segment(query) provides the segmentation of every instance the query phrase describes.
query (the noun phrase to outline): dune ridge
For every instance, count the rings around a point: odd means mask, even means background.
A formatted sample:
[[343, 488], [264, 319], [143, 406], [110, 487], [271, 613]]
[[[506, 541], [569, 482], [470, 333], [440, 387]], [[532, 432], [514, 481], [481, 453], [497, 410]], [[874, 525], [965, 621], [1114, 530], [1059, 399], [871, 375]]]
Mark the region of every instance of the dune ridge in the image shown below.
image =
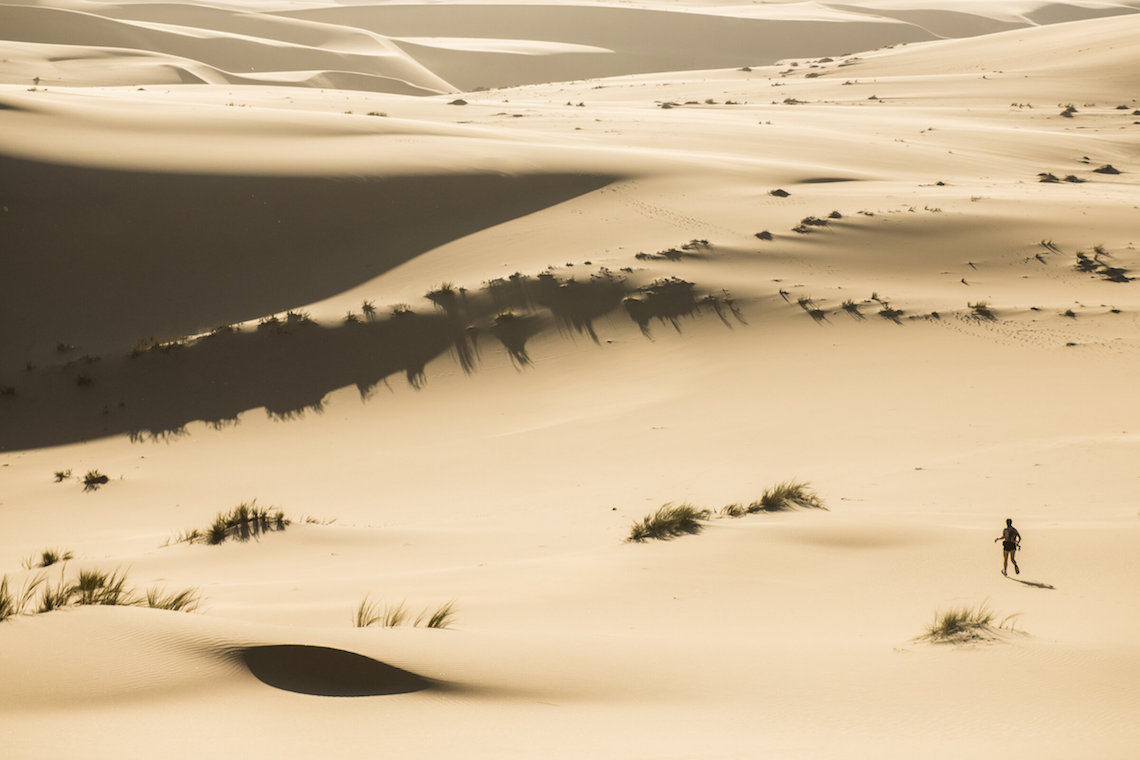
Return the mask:
[[[552, 757], [932, 757], [1131, 758], [1140, 742], [1135, 594], [1140, 585], [1135, 378], [1140, 367], [1140, 255], [1135, 230], [1140, 119], [1136, 2], [882, 0], [875, 3], [630, 2], [137, 3], [50, 0], [1, 6], [0, 147], [0, 594], [36, 587], [17, 610], [0, 597], [0, 705], [4, 758], [266, 756]], [[201, 605], [191, 613], [131, 606], [52, 606], [51, 590], [83, 571], [129, 575], [132, 589], [193, 589]], [[288, 528], [212, 545], [188, 533], [252, 503], [289, 515]], [[1003, 635], [937, 644], [923, 637], [939, 612], [987, 607]], [[709, 520], [670, 541], [630, 542], [631, 528], [672, 505]], [[774, 483], [806, 483], [827, 510], [749, 510]], [[381, 610], [449, 610], [447, 628], [384, 624]], [[1023, 534], [1018, 568], [1003, 576], [999, 532], [1009, 517]]]

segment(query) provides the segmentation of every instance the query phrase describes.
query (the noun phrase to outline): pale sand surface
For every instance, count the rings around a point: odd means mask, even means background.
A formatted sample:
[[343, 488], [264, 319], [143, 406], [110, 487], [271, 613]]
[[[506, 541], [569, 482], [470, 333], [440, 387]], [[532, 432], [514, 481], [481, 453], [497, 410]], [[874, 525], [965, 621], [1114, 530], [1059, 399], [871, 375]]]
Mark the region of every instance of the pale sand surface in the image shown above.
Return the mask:
[[[16, 589], [42, 573], [21, 564], [46, 547], [75, 553], [49, 583], [88, 568], [127, 570], [133, 587], [199, 588], [203, 606], [192, 614], [128, 607], [81, 607], [0, 621], [0, 757], [21, 758], [409, 756], [495, 758], [1135, 757], [1140, 703], [1140, 468], [1140, 252], [1140, 19], [1138, 2], [621, 3], [52, 3], [0, 4], [0, 488], [0, 571]], [[699, 536], [626, 544], [631, 524], [668, 501], [718, 509], [787, 479], [809, 480], [829, 508], [712, 519]], [[210, 546], [170, 540], [251, 499], [283, 509], [295, 524], [254, 541]], [[954, 647], [916, 640], [939, 609], [984, 603], [1017, 624], [995, 640]], [[451, 628], [353, 628], [353, 612], [365, 597], [418, 612], [455, 601]], [[621, 299], [662, 277], [692, 282], [696, 300], [637, 324]], [[996, 536], [1009, 516], [1025, 535], [1021, 575], [1002, 578]], [[130, 357], [138, 340], [180, 341], [232, 323], [241, 331]], [[306, 312], [320, 325], [258, 331], [261, 318]], [[462, 310], [440, 308], [424, 295], [447, 282], [462, 290]], [[87, 493], [78, 479], [92, 469], [111, 481]]]

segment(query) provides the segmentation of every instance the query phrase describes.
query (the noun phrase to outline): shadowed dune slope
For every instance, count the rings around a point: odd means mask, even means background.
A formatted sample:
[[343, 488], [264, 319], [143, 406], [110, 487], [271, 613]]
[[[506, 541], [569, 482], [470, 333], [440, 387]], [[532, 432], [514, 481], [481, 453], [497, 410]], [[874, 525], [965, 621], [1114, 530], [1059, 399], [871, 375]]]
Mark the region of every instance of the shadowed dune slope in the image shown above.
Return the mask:
[[9, 210], [2, 220], [2, 234], [8, 246], [7, 275], [0, 286], [0, 345], [5, 345], [6, 364], [22, 365], [63, 340], [93, 354], [149, 336], [172, 338], [322, 300], [368, 280], [436, 246], [604, 186], [610, 178], [594, 175], [429, 175], [380, 178], [340, 178], [189, 175], [104, 170], [0, 157], [0, 194]]
[[404, 694], [431, 688], [431, 682], [415, 674], [359, 654], [329, 647], [305, 645], [262, 645], [239, 650], [238, 656], [254, 676], [267, 685], [287, 691], [318, 696], [347, 697]]

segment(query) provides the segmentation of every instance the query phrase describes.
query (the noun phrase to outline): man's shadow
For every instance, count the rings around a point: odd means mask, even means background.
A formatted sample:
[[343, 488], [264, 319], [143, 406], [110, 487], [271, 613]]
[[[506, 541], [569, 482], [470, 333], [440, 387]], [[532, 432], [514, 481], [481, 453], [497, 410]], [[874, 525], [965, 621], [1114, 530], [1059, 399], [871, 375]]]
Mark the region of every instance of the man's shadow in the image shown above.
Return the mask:
[[1046, 583], [1029, 581], [1007, 576], [1006, 577], [1011, 581], [1036, 588], [1052, 590], [1056, 590], [1054, 586]]

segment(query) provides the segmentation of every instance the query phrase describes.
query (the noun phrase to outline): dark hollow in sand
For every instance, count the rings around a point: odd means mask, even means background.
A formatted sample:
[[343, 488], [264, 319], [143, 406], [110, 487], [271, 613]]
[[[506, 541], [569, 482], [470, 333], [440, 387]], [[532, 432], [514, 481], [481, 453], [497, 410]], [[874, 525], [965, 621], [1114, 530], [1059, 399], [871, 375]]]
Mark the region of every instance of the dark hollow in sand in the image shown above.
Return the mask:
[[411, 693], [432, 687], [434, 683], [415, 674], [356, 653], [333, 648], [307, 645], [268, 645], [249, 647], [238, 651], [238, 656], [254, 676], [267, 685], [287, 691], [318, 696], [347, 697], [389, 695]]

